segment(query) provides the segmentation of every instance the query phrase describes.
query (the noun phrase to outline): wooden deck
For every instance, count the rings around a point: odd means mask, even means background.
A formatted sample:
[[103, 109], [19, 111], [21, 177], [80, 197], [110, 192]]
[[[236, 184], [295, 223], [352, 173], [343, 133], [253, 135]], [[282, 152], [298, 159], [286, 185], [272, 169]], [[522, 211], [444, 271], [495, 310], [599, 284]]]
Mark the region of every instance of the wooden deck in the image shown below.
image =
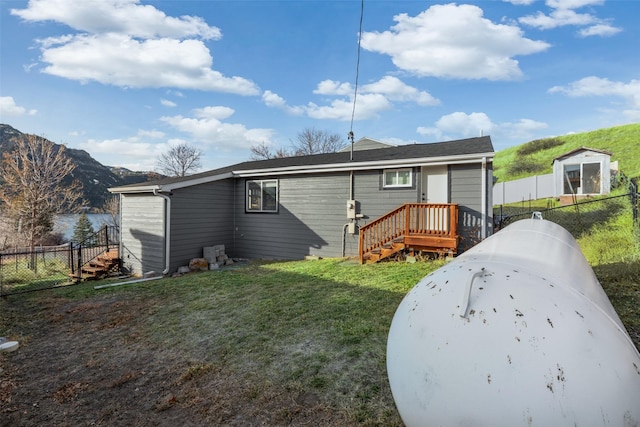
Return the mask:
[[360, 228], [359, 254], [361, 263], [370, 263], [379, 261], [406, 249], [452, 254], [456, 253], [458, 242], [457, 226], [458, 220], [458, 204], [439, 204], [407, 203]]

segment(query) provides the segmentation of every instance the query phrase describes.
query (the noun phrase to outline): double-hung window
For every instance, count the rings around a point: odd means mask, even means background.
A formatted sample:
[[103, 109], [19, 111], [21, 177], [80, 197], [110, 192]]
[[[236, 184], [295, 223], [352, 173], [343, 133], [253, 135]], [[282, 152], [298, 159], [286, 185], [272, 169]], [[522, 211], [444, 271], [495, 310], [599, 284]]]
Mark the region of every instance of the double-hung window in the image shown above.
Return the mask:
[[248, 180], [246, 183], [246, 208], [248, 212], [269, 212], [273, 213], [278, 211], [278, 180]]
[[404, 168], [402, 169], [389, 169], [384, 171], [384, 188], [401, 188], [412, 187], [413, 183], [413, 176], [411, 168]]

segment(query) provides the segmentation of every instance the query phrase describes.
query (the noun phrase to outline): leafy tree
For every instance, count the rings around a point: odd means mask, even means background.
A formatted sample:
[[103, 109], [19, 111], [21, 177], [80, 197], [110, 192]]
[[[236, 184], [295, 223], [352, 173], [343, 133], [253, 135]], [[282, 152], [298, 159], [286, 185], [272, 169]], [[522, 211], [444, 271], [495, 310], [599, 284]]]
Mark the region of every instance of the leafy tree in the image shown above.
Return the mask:
[[33, 249], [40, 240], [52, 231], [56, 214], [72, 212], [82, 199], [81, 186], [79, 182], [63, 182], [73, 171], [75, 167], [71, 159], [66, 156], [65, 146], [59, 146], [41, 137], [27, 135], [23, 138], [15, 138], [14, 147], [10, 152], [4, 153], [0, 169], [0, 208], [4, 217], [10, 221], [11, 228], [17, 231], [18, 239], [28, 244]]
[[200, 161], [202, 153], [195, 147], [186, 143], [181, 143], [181, 144], [171, 147], [169, 151], [158, 156], [157, 165], [159, 172], [169, 176], [182, 177], [189, 175], [196, 172], [200, 169], [201, 165]]
[[73, 243], [82, 243], [88, 245], [93, 244], [93, 242], [95, 231], [91, 222], [86, 215], [87, 214], [83, 211], [74, 228], [74, 231], [72, 239]]

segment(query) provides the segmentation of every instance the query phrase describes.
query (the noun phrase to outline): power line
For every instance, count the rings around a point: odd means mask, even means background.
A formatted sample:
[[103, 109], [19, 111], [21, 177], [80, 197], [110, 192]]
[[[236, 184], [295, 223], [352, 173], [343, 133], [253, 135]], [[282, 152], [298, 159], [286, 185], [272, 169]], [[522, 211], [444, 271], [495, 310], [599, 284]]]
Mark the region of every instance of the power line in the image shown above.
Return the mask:
[[[356, 73], [354, 93], [353, 104], [351, 119], [349, 137], [353, 146], [354, 141], [353, 124], [354, 121], [356, 104], [358, 88], [359, 72], [360, 59], [361, 49], [362, 29], [364, 9], [364, 0], [361, 0], [361, 4], [360, 17], [358, 39], [357, 54]], [[351, 156], [353, 156], [353, 150], [351, 150]]]

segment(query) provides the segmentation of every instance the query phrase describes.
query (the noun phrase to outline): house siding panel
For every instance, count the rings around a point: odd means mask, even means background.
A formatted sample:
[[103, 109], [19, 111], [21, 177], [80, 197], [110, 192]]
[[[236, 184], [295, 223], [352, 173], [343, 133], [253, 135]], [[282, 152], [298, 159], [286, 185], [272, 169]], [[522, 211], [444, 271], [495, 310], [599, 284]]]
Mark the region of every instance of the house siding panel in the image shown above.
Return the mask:
[[[279, 178], [279, 210], [277, 214], [244, 212], [245, 189], [245, 180], [239, 180], [236, 189], [236, 199], [240, 200], [236, 214], [238, 230], [236, 234], [236, 250], [244, 256], [251, 258], [298, 259], [308, 255], [334, 257], [343, 256], [354, 256], [358, 255], [359, 234], [349, 235], [344, 228], [349, 221], [346, 216], [346, 203], [350, 196], [350, 173], [329, 173], [309, 176], [285, 176]], [[414, 187], [407, 189], [396, 189], [390, 190], [382, 188], [382, 170], [354, 172], [354, 181], [353, 195], [357, 204], [357, 212], [366, 216], [357, 223], [361, 226], [406, 202], [414, 202], [418, 199], [415, 182], [419, 182], [419, 174], [414, 175]]]
[[175, 271], [178, 267], [187, 265], [191, 259], [203, 256], [203, 247], [223, 244], [227, 253], [232, 256], [233, 250], [233, 181], [230, 179], [176, 190], [171, 195], [171, 208], [172, 212], [171, 225], [171, 237], [170, 271]]
[[[480, 163], [476, 164], [450, 165], [450, 197], [451, 203], [459, 204], [459, 215], [458, 226], [460, 237], [459, 251], [463, 251], [478, 243], [482, 237], [482, 167]], [[491, 212], [490, 208], [491, 202], [487, 197], [485, 209], [486, 221], [490, 222]], [[486, 185], [491, 188], [491, 179], [492, 174], [491, 165], [487, 164], [487, 170]]]
[[164, 268], [164, 202], [162, 198], [146, 194], [135, 194], [129, 195], [123, 194], [121, 200], [121, 257], [125, 268], [133, 274], [139, 275], [148, 271], [161, 272]]
[[[237, 180], [236, 189], [237, 208], [236, 213], [236, 251], [249, 258], [300, 259], [307, 255], [328, 256], [341, 256], [342, 238], [342, 228], [346, 221], [346, 203], [349, 193], [349, 175], [345, 173], [328, 173], [330, 174], [299, 176], [284, 176], [279, 178], [279, 213], [245, 213], [245, 179]], [[358, 240], [350, 236], [348, 239]]]

